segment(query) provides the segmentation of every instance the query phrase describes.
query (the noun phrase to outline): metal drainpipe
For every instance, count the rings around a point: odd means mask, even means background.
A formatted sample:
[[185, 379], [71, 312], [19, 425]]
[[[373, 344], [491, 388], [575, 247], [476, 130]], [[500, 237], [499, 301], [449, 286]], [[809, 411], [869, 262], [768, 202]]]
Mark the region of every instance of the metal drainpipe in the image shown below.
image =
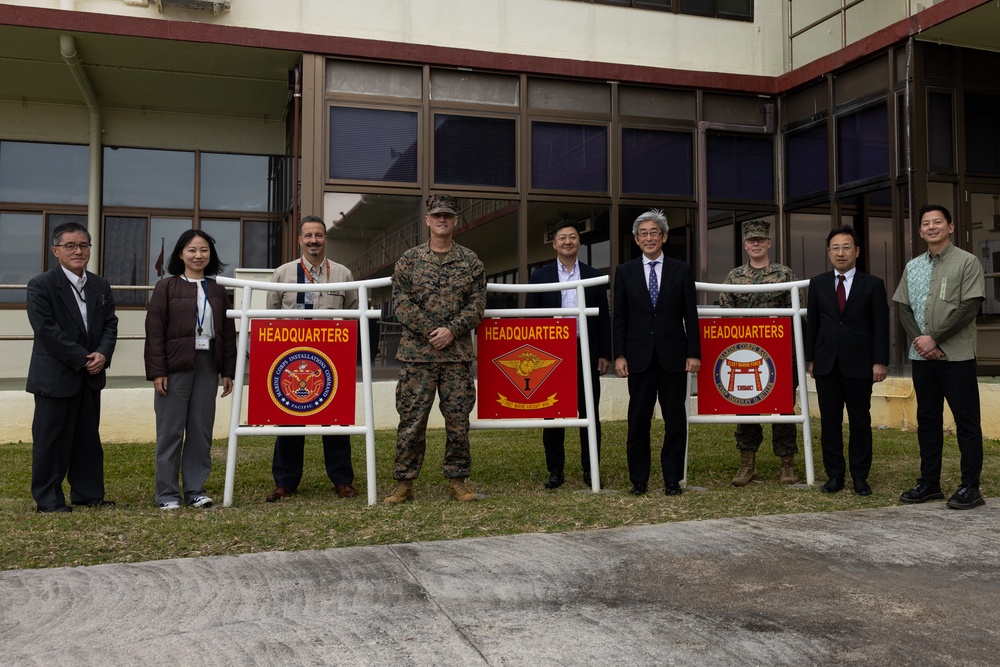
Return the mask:
[[[74, 39], [71, 35], [62, 34], [60, 38], [60, 49], [62, 57], [69, 67], [74, 79], [79, 87], [89, 111], [89, 177], [88, 200], [88, 227], [95, 250], [91, 255], [87, 269], [96, 274], [99, 270], [102, 253], [100, 240], [101, 234], [100, 216], [101, 212], [102, 152], [101, 135], [101, 116], [99, 103], [95, 92], [79, 58]], [[60, 9], [74, 10], [74, 0], [61, 0]]]
[[697, 136], [698, 214], [697, 243], [698, 271], [699, 281], [703, 282], [707, 281], [708, 253], [708, 240], [707, 236], [708, 224], [706, 138], [707, 131], [714, 130], [737, 132], [749, 134], [770, 134], [774, 132], [775, 126], [775, 105], [772, 101], [762, 104], [762, 110], [765, 116], [765, 125], [761, 126], [716, 123], [707, 121], [700, 121], [697, 126]]

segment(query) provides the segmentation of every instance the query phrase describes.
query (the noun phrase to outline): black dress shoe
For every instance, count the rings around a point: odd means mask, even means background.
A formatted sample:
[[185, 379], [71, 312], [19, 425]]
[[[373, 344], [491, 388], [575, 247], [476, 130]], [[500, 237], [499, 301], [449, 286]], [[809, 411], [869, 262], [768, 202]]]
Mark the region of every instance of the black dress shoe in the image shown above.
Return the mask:
[[552, 472], [548, 478], [542, 485], [547, 489], [555, 489], [563, 485], [564, 481], [564, 474], [561, 472]]
[[91, 499], [93, 500], [81, 501], [74, 501], [73, 505], [77, 506], [102, 508], [105, 507], [115, 507], [115, 502], [111, 500], [99, 499]]
[[41, 507], [37, 507], [37, 512], [42, 513], [58, 513], [73, 512], [72, 508], [64, 504], [45, 508]]
[[673, 482], [669, 482], [665, 484], [665, 495], [670, 496], [677, 496], [682, 495], [683, 491], [679, 483]]
[[836, 493], [844, 489], [845, 484], [843, 476], [835, 476], [828, 479], [828, 480], [821, 488], [822, 493]]
[[928, 484], [922, 481], [918, 481], [915, 487], [900, 494], [899, 499], [901, 501], [911, 503], [922, 503], [928, 500], [944, 499], [944, 495], [939, 484], [935, 485]]
[[647, 494], [647, 485], [643, 484], [634, 484], [632, 488], [629, 493], [634, 496], [641, 496]]
[[859, 496], [870, 496], [872, 493], [872, 489], [866, 479], [857, 479], [853, 481], [854, 493]]

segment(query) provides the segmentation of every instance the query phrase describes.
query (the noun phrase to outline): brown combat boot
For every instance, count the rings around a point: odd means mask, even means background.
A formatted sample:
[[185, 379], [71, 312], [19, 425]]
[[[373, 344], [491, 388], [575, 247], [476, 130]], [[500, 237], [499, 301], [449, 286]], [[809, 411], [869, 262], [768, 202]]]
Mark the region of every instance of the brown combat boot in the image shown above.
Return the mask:
[[794, 466], [794, 455], [780, 456], [780, 481], [785, 484], [794, 484], [798, 481], [796, 472]]
[[741, 450], [741, 458], [740, 467], [736, 475], [732, 481], [732, 485], [736, 487], [741, 487], [745, 486], [758, 477], [755, 467], [755, 452], [751, 450]]
[[413, 480], [399, 480], [395, 488], [391, 494], [384, 499], [384, 503], [389, 504], [399, 504], [414, 500], [413, 485]]
[[469, 490], [465, 483], [465, 478], [452, 478], [450, 481], [450, 497], [460, 502], [468, 502], [478, 500], [478, 495]]

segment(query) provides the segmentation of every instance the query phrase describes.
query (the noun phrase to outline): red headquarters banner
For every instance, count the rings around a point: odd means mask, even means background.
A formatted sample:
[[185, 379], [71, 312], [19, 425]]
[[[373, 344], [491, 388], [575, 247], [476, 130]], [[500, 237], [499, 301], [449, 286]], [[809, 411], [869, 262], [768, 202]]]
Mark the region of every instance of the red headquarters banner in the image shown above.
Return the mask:
[[248, 425], [353, 425], [355, 421], [357, 320], [251, 320], [249, 337], [251, 353], [248, 404]]
[[792, 414], [794, 410], [792, 349], [793, 331], [790, 318], [700, 318], [702, 365], [698, 376], [698, 414]]
[[575, 318], [487, 318], [478, 326], [477, 343], [478, 397], [478, 419], [576, 418], [577, 414], [577, 322]]

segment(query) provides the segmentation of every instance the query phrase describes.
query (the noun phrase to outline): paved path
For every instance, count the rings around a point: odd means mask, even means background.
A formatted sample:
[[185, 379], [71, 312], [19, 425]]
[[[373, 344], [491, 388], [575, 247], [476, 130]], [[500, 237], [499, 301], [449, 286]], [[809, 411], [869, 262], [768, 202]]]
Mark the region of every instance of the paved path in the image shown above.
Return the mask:
[[730, 519], [558, 534], [537, 534], [437, 542], [0, 573], [0, 665], [137, 665], [141, 667], [191, 665], [471, 665], [997, 665], [1000, 657], [1000, 502], [991, 499], [985, 508], [964, 512], [948, 511], [942, 503], [849, 512]]

